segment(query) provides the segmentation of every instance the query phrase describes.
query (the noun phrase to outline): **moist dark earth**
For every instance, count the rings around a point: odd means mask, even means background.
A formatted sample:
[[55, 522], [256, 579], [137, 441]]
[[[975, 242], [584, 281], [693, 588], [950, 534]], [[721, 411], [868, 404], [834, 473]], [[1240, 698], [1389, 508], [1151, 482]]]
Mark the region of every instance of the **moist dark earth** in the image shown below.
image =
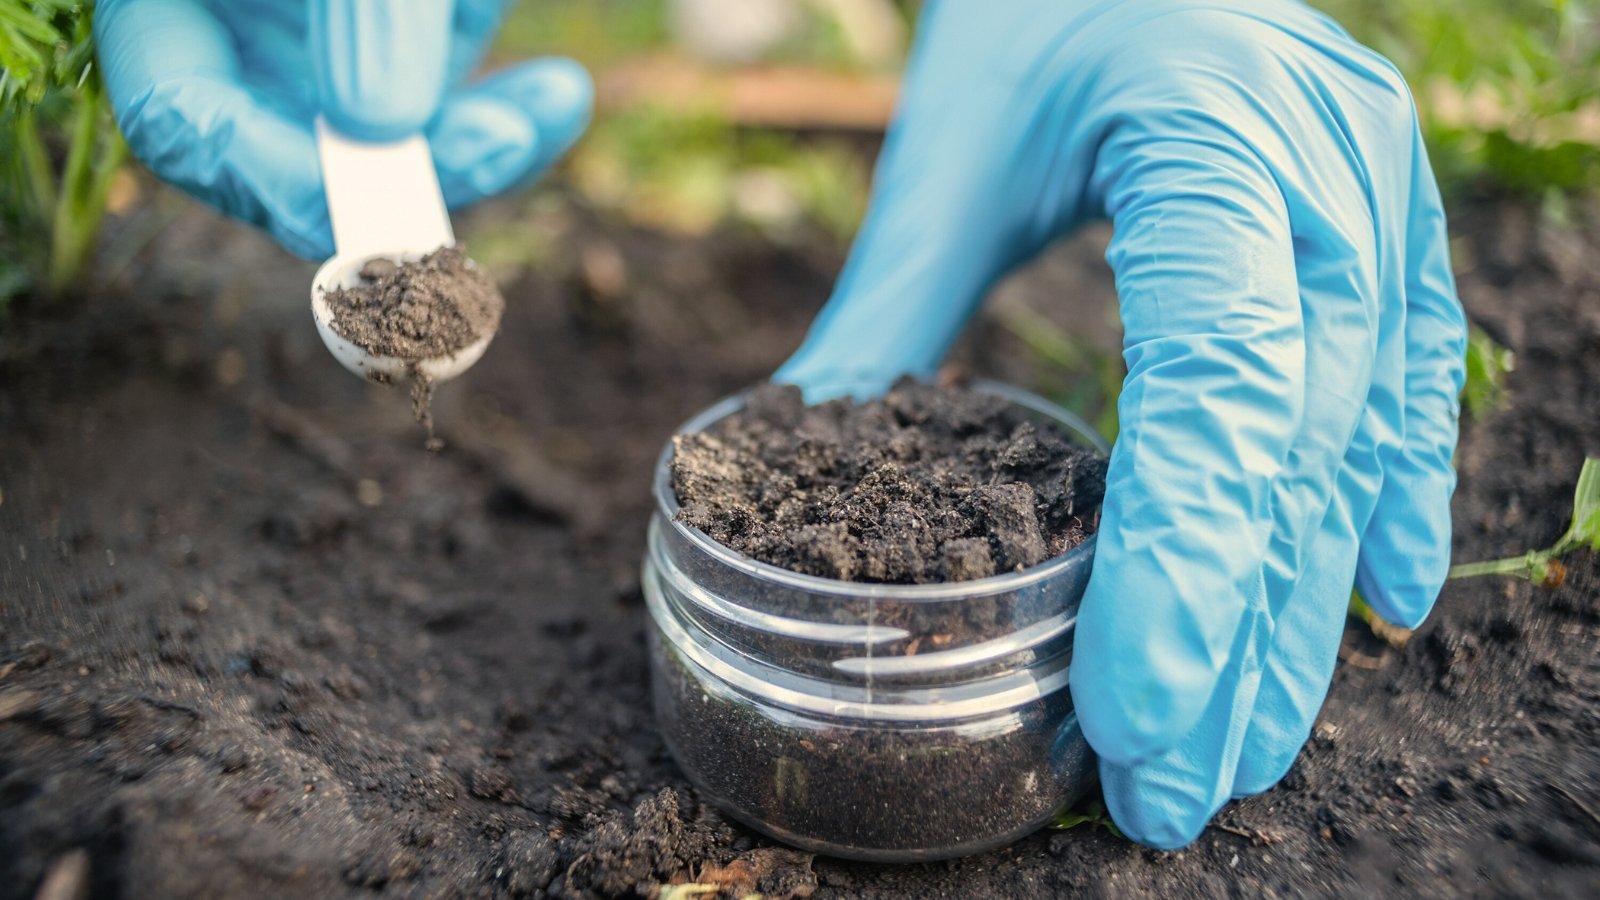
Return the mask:
[[744, 408], [704, 431], [674, 436], [671, 472], [681, 520], [747, 556], [794, 571], [847, 581], [904, 584], [949, 582], [981, 578], [1034, 565], [1082, 544], [1090, 535], [1104, 490], [1105, 464], [1095, 451], [1075, 443], [1058, 428], [993, 395], [961, 385], [920, 384], [909, 379], [895, 385], [884, 397], [859, 403], [843, 398], [807, 407], [797, 386], [765, 384], [753, 389]]
[[[638, 579], [653, 458], [679, 422], [717, 397], [763, 378], [794, 348], [842, 260], [823, 242], [776, 246], [739, 231], [695, 241], [630, 230], [590, 214], [575, 200], [541, 227], [556, 234], [553, 262], [509, 285], [504, 329], [484, 361], [438, 396], [442, 452], [422, 451], [402, 394], [350, 378], [320, 347], [304, 304], [312, 267], [290, 263], [261, 239], [194, 212], [177, 213], [153, 245], [132, 253], [139, 215], [108, 234], [107, 277], [84, 301], [13, 310], [0, 366], [0, 896], [31, 897], [51, 871], [57, 886], [86, 878], [93, 897], [617, 895], [693, 878], [775, 896], [1279, 895], [1592, 896], [1600, 877], [1600, 563], [1580, 552], [1558, 591], [1492, 578], [1447, 585], [1436, 612], [1402, 651], [1353, 626], [1315, 737], [1277, 790], [1229, 806], [1188, 850], [1159, 854], [1092, 828], [1034, 834], [1001, 851], [943, 864], [875, 867], [788, 853], [706, 809], [667, 756], [652, 717]], [[1464, 426], [1456, 507], [1456, 558], [1476, 559], [1550, 544], [1565, 527], [1580, 460], [1600, 452], [1600, 218], [1562, 229], [1515, 205], [1475, 202], [1454, 215], [1462, 293], [1475, 321], [1517, 352], [1510, 407]], [[1006, 290], [1067, 323], [1100, 321], [1112, 301], [1099, 231], [1060, 248]], [[1038, 372], [1015, 341], [979, 322], [962, 353], [965, 366], [1027, 386]], [[587, 252], [621, 257], [625, 277], [594, 280], [567, 262]]]

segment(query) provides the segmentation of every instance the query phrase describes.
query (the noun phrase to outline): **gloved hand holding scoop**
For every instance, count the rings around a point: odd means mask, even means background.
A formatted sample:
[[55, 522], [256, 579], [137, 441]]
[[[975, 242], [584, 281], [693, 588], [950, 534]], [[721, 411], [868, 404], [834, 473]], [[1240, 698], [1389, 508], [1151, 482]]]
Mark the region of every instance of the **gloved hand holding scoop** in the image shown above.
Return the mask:
[[434, 384], [458, 376], [482, 356], [499, 325], [504, 302], [491, 280], [479, 273], [457, 248], [427, 142], [419, 134], [389, 144], [352, 141], [319, 119], [315, 130], [337, 253], [316, 272], [311, 289], [311, 304], [319, 335], [338, 361], [355, 374], [384, 384], [411, 379], [419, 418], [427, 421], [427, 400]]
[[[541, 57], [470, 79], [503, 15], [504, 0], [303, 0], [234, 0], [222, 5], [178, 0], [100, 0], [94, 18], [97, 54], [116, 117], [131, 150], [161, 178], [223, 212], [261, 227], [288, 250], [307, 259], [328, 259], [314, 281], [324, 290], [364, 287], [359, 273], [373, 255], [404, 263], [455, 242], [445, 209], [463, 207], [535, 178], [571, 146], [589, 121], [593, 87], [587, 73], [572, 60]], [[369, 378], [399, 378], [415, 372], [435, 382], [459, 375], [484, 352], [498, 318], [470, 341], [406, 359], [341, 332], [312, 289], [319, 331], [340, 362]], [[398, 286], [372, 285], [381, 294]]]

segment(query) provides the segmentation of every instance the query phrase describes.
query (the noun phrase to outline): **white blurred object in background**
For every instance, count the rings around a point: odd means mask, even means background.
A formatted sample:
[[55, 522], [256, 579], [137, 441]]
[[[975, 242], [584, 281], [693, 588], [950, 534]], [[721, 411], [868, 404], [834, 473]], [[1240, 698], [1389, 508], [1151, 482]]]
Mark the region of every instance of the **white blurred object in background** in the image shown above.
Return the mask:
[[672, 0], [669, 13], [671, 30], [677, 42], [695, 56], [714, 62], [743, 64], [756, 61], [788, 37], [800, 23], [800, 0]]
[[907, 42], [907, 29], [905, 21], [889, 0], [810, 0], [813, 7], [833, 19], [856, 60], [869, 68], [882, 69], [899, 65]]
[[905, 22], [889, 0], [671, 0], [669, 12], [670, 28], [677, 43], [695, 57], [721, 64], [747, 64], [759, 61], [807, 26], [808, 8], [812, 19], [824, 18], [837, 27], [854, 60], [870, 68], [881, 69], [899, 65], [908, 36]]

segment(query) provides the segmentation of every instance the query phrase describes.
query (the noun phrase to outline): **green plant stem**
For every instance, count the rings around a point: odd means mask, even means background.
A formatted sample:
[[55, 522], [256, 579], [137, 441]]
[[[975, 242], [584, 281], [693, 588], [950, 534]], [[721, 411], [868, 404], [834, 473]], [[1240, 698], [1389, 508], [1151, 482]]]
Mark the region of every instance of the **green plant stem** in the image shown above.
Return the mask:
[[56, 205], [57, 196], [46, 147], [38, 126], [37, 114], [34, 109], [29, 108], [17, 112], [15, 128], [16, 151], [23, 170], [33, 206], [33, 217], [41, 223], [48, 222]]
[[110, 128], [106, 143], [100, 154], [92, 175], [91, 186], [86, 198], [86, 214], [94, 216], [91, 237], [97, 235], [106, 210], [109, 193], [116, 176], [127, 159], [127, 146], [119, 131]]
[[1017, 303], [997, 307], [995, 314], [1001, 325], [1022, 341], [1032, 353], [1063, 369], [1072, 370], [1087, 366], [1089, 362], [1080, 348], [1061, 333], [1059, 328], [1047, 318], [1024, 305]]
[[1533, 551], [1521, 556], [1461, 564], [1451, 567], [1447, 577], [1451, 579], [1489, 575], [1508, 575], [1537, 580], [1550, 554], [1542, 551]]
[[47, 272], [47, 290], [51, 296], [59, 295], [74, 278], [74, 249], [79, 243], [80, 223], [76, 220], [92, 171], [95, 105], [87, 96], [74, 106], [69, 133], [68, 151], [61, 176], [60, 195], [54, 209], [51, 237], [50, 260]]
[[50, 295], [59, 295], [81, 277], [101, 225], [111, 182], [125, 157], [126, 149], [120, 137], [114, 135], [102, 148], [100, 139], [103, 110], [102, 96], [98, 90], [84, 87], [86, 95], [74, 110], [68, 152], [61, 178], [61, 188], [54, 210], [47, 288]]

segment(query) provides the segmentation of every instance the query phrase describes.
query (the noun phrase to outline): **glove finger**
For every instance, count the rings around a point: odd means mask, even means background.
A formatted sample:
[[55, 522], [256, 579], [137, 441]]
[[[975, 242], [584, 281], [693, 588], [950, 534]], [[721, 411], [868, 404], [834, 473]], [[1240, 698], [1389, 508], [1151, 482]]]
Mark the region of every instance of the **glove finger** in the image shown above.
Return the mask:
[[467, 205], [536, 177], [575, 143], [590, 119], [594, 86], [587, 72], [575, 62], [560, 58], [545, 58], [524, 63], [495, 74], [448, 98], [437, 121], [428, 133], [446, 202], [453, 208]]
[[[1132, 841], [1170, 851], [1190, 844], [1228, 799], [1251, 709], [1254, 705], [1259, 683], [1260, 668], [1246, 664], [1212, 692], [1196, 726], [1175, 745], [1157, 757], [1132, 765], [1123, 765], [1101, 757], [1099, 771], [1108, 810], [1119, 827]], [[1258, 581], [1246, 614], [1247, 622], [1236, 633], [1230, 651], [1239, 660], [1259, 659], [1271, 631], [1265, 612], [1265, 584]]]
[[1362, 538], [1357, 585], [1366, 601], [1386, 620], [1409, 628], [1419, 625], [1433, 605], [1448, 571], [1451, 535], [1450, 500], [1456, 481], [1452, 459], [1458, 435], [1459, 395], [1463, 384], [1467, 326], [1452, 274], [1445, 214], [1419, 133], [1414, 135], [1411, 206], [1405, 238], [1406, 268], [1404, 323], [1404, 433], [1399, 449], [1383, 459], [1383, 483], [1374, 515]]
[[394, 141], [421, 129], [434, 115], [444, 94], [450, 67], [453, 0], [311, 0], [308, 19], [308, 45], [319, 104], [331, 125], [358, 140]]
[[113, 106], [120, 118], [155, 84], [173, 78], [200, 73], [220, 78], [236, 78], [240, 64], [230, 36], [219, 20], [202, 4], [193, 0], [149, 0], [137, 4], [119, 0], [100, 0], [93, 18], [94, 42], [98, 62]]
[[[1074, 695], [1086, 735], [1113, 763], [1127, 764], [1168, 747], [1193, 724], [1211, 689], [1265, 662], [1226, 656], [1243, 599], [1216, 576], [1244, 577], [1258, 564], [1270, 621], [1292, 603], [1348, 453], [1374, 393], [1373, 370], [1384, 348], [1379, 337], [1400, 332], [1398, 303], [1378, 301], [1402, 294], [1404, 244], [1373, 224], [1401, 222], [1406, 210], [1386, 198], [1406, 196], [1410, 172], [1388, 162], [1414, 122], [1403, 82], [1375, 56], [1333, 46], [1308, 74], [1300, 40], [1266, 23], [1210, 13], [1169, 16], [1140, 35], [1153, 50], [1168, 40], [1193, 47], [1197, 34], [1208, 34], [1206, 77], [1184, 68], [1168, 79], [1149, 79], [1144, 69], [1113, 70], [1107, 89], [1142, 111], [1138, 122], [1114, 132], [1101, 157], [1128, 155], [1134, 163], [1095, 174], [1114, 213], [1120, 201], [1148, 208], [1155, 237], [1113, 251], [1146, 270], [1153, 317], [1129, 291], [1115, 257], [1130, 349], [1130, 387], [1138, 376], [1139, 318], [1175, 319], [1192, 308], [1191, 297], [1210, 295], [1230, 305], [1215, 318], [1224, 339], [1248, 333], [1227, 320], [1243, 309], [1270, 310], [1252, 295], [1273, 284], [1255, 271], [1262, 261], [1289, 257], [1278, 242], [1293, 244], [1294, 315], [1277, 314], [1302, 329], [1299, 360], [1285, 358], [1278, 374], [1244, 354], [1270, 352], [1271, 343], [1221, 348], [1244, 361], [1243, 380], [1182, 378], [1181, 355], [1144, 364], [1161, 393], [1132, 397], [1135, 415], [1146, 405], [1160, 423], [1155, 443], [1136, 433], [1134, 459], [1119, 467], [1130, 419], [1126, 392], [1121, 405], [1124, 431], [1112, 460], [1097, 561], [1075, 642]], [[1216, 215], [1188, 233], [1162, 234], [1175, 200], [1216, 191], [1207, 183], [1159, 185], [1131, 176], [1143, 160], [1171, 156], [1165, 167], [1180, 172], [1243, 142], [1236, 169], [1249, 197], [1275, 197], [1285, 206], [1275, 219], [1255, 218], [1276, 231], [1291, 222], [1289, 240], [1249, 240], [1249, 226]], [[1174, 247], [1209, 248], [1218, 259], [1208, 279], [1173, 271]], [[1236, 190], [1213, 198], [1231, 212], [1253, 212], [1235, 201]], [[1318, 77], [1322, 103], [1306, 103], [1307, 74]], [[1376, 493], [1376, 449], [1367, 448], [1366, 480]], [[1219, 356], [1208, 343], [1183, 342], [1208, 355]], [[1160, 149], [1162, 135], [1173, 135], [1176, 148]], [[1261, 547], [1261, 524], [1271, 523]], [[1184, 141], [1201, 145], [1185, 154]]]
[[449, 66], [446, 78], [446, 85], [457, 85], [476, 68], [501, 25], [506, 11], [514, 0], [455, 0], [454, 22]]
[[[1193, 729], [1173, 749], [1147, 762], [1121, 766], [1113, 759], [1102, 771], [1118, 824], [1142, 841], [1167, 849], [1189, 843], [1236, 789], [1235, 773], [1252, 762], [1253, 719], [1276, 716], [1262, 669], [1275, 653], [1295, 653], [1305, 641], [1340, 623], [1355, 564], [1357, 533], [1335, 499], [1337, 477], [1365, 411], [1376, 344], [1380, 266], [1371, 222], [1378, 218], [1356, 165], [1311, 167], [1300, 160], [1343, 158], [1335, 146], [1315, 147], [1316, 138], [1301, 137], [1294, 147], [1269, 129], [1256, 130], [1251, 151], [1273, 164], [1291, 231], [1298, 311], [1305, 332], [1299, 420], [1277, 477], [1271, 480], [1267, 509], [1272, 524], [1255, 589], [1245, 599], [1243, 624], [1235, 633], [1216, 687]], [[1270, 103], [1276, 95], [1274, 83], [1265, 77], [1256, 80], [1258, 95]], [[1373, 496], [1378, 481], [1374, 462], [1364, 496]], [[1362, 135], [1358, 124], [1325, 133]]]
[[[1352, 501], [1366, 508], [1357, 517], [1370, 513], [1372, 491], [1351, 473], [1346, 473], [1314, 541], [1292, 599], [1271, 628], [1243, 628], [1234, 651], [1243, 664], [1239, 674], [1220, 684], [1198, 726], [1175, 749], [1150, 762], [1126, 768], [1102, 762], [1101, 775], [1109, 809], [1121, 829], [1137, 842], [1172, 850], [1192, 842], [1227, 800], [1265, 791], [1282, 778], [1303, 745], [1329, 685], [1343, 626], [1356, 555], [1358, 531], [1352, 520]], [[1251, 662], [1266, 657], [1264, 666]]]
[[[1291, 459], [1291, 470], [1307, 463], [1333, 476], [1325, 479], [1286, 478], [1274, 513], [1278, 523], [1264, 572], [1275, 624], [1262, 663], [1261, 682], [1236, 769], [1230, 769], [1234, 797], [1258, 793], [1281, 780], [1306, 740], [1329, 687], [1346, 614], [1357, 559], [1359, 534], [1370, 518], [1380, 483], [1379, 436], [1395, 430], [1377, 397], [1395, 393], [1389, 377], [1373, 374], [1373, 360], [1384, 353], [1374, 331], [1398, 332], [1395, 310], [1399, 309], [1399, 247], [1385, 253], [1393, 261], [1377, 268], [1394, 281], [1382, 294], [1393, 299], [1377, 309], [1374, 273], [1369, 265], [1342, 265], [1352, 276], [1338, 278], [1339, 262], [1319, 266], [1312, 253], [1298, 256], [1306, 305], [1308, 333], [1306, 427]], [[1326, 199], [1337, 193], [1324, 184], [1313, 193]], [[1291, 515], [1313, 516], [1295, 525], [1285, 520]], [[1357, 181], [1346, 186], [1354, 193], [1366, 194]], [[1347, 294], [1338, 283], [1361, 286]], [[1378, 221], [1393, 220], [1379, 211], [1371, 215]]]
[[[1296, 180], [1305, 186], [1290, 198], [1292, 218], [1309, 224], [1297, 257], [1307, 325], [1306, 425], [1287, 469], [1309, 472], [1311, 477], [1288, 476], [1274, 503], [1279, 522], [1267, 560], [1266, 575], [1275, 628], [1234, 787], [1236, 796], [1263, 791], [1281, 778], [1308, 737], [1330, 683], [1357, 563], [1360, 534], [1367, 528], [1384, 479], [1382, 459], [1399, 443], [1401, 410], [1407, 252], [1404, 231], [1389, 224], [1406, 222], [1413, 175], [1408, 158], [1395, 159], [1392, 146], [1407, 146], [1414, 116], [1403, 81], [1377, 57], [1371, 55], [1363, 77], [1351, 87], [1334, 77], [1325, 90], [1327, 114], [1338, 118], [1338, 126], [1322, 132], [1355, 145], [1354, 157], [1325, 146], [1311, 158], [1362, 160], [1358, 165], [1309, 168]], [[1338, 73], [1347, 73], [1362, 57], [1343, 59]], [[1297, 527], [1288, 517], [1304, 516]]]
[[1272, 528], [1271, 489], [1283, 468], [1303, 415], [1305, 344], [1288, 217], [1280, 189], [1260, 158], [1205, 115], [1159, 112], [1127, 123], [1110, 136], [1101, 156], [1118, 162], [1100, 173], [1116, 233], [1106, 256], [1117, 275], [1129, 372], [1118, 404], [1121, 432], [1111, 457], [1093, 575], [1079, 615], [1071, 680], [1073, 697], [1086, 738], [1112, 764], [1130, 765], [1162, 755], [1195, 727], [1235, 651], [1240, 631], [1251, 602], [1265, 603], [1256, 589]]
[[1311, 547], [1304, 570], [1284, 611], [1278, 617], [1262, 671], [1260, 685], [1233, 779], [1232, 794], [1237, 798], [1268, 790], [1285, 775], [1307, 739], [1327, 693], [1337, 659], [1337, 651], [1343, 632], [1358, 549], [1359, 526], [1371, 516], [1376, 478], [1352, 466], [1340, 474], [1338, 489]]
[[288, 117], [235, 79], [240, 65], [226, 30], [203, 6], [187, 0], [152, 0], [141, 4], [102, 2], [95, 15], [95, 35], [99, 57], [118, 123], [132, 151], [160, 177], [223, 212], [264, 228], [293, 253], [314, 260], [332, 254], [332, 238], [313, 138], [305, 124]]
[[[1291, 761], [1305, 735], [1262, 749], [1263, 739], [1279, 724], [1292, 733], [1310, 723], [1290, 701], [1306, 701], [1313, 716], [1327, 688], [1327, 672], [1294, 680], [1285, 695], [1284, 675], [1300, 675], [1306, 665], [1331, 660], [1355, 568], [1358, 530], [1351, 524], [1347, 497], [1371, 498], [1379, 481], [1374, 458], [1362, 478], [1357, 467], [1348, 467], [1338, 492], [1342, 461], [1363, 452], [1351, 440], [1368, 411], [1365, 401], [1376, 340], [1378, 264], [1363, 248], [1374, 244], [1367, 194], [1355, 171], [1294, 172], [1285, 157], [1282, 183], [1296, 249], [1294, 261], [1306, 338], [1303, 413], [1280, 474], [1271, 485], [1272, 528], [1256, 594], [1245, 602], [1246, 614], [1216, 688], [1196, 727], [1172, 750], [1148, 762], [1129, 766], [1108, 765], [1104, 773], [1119, 825], [1153, 845], [1168, 848], [1189, 843], [1237, 788], [1236, 773], [1254, 774], [1259, 763], [1277, 764], [1279, 747], [1287, 746]], [[1271, 158], [1279, 155], [1269, 140], [1255, 149]], [[1360, 513], [1363, 524], [1372, 504], [1368, 499]]]

